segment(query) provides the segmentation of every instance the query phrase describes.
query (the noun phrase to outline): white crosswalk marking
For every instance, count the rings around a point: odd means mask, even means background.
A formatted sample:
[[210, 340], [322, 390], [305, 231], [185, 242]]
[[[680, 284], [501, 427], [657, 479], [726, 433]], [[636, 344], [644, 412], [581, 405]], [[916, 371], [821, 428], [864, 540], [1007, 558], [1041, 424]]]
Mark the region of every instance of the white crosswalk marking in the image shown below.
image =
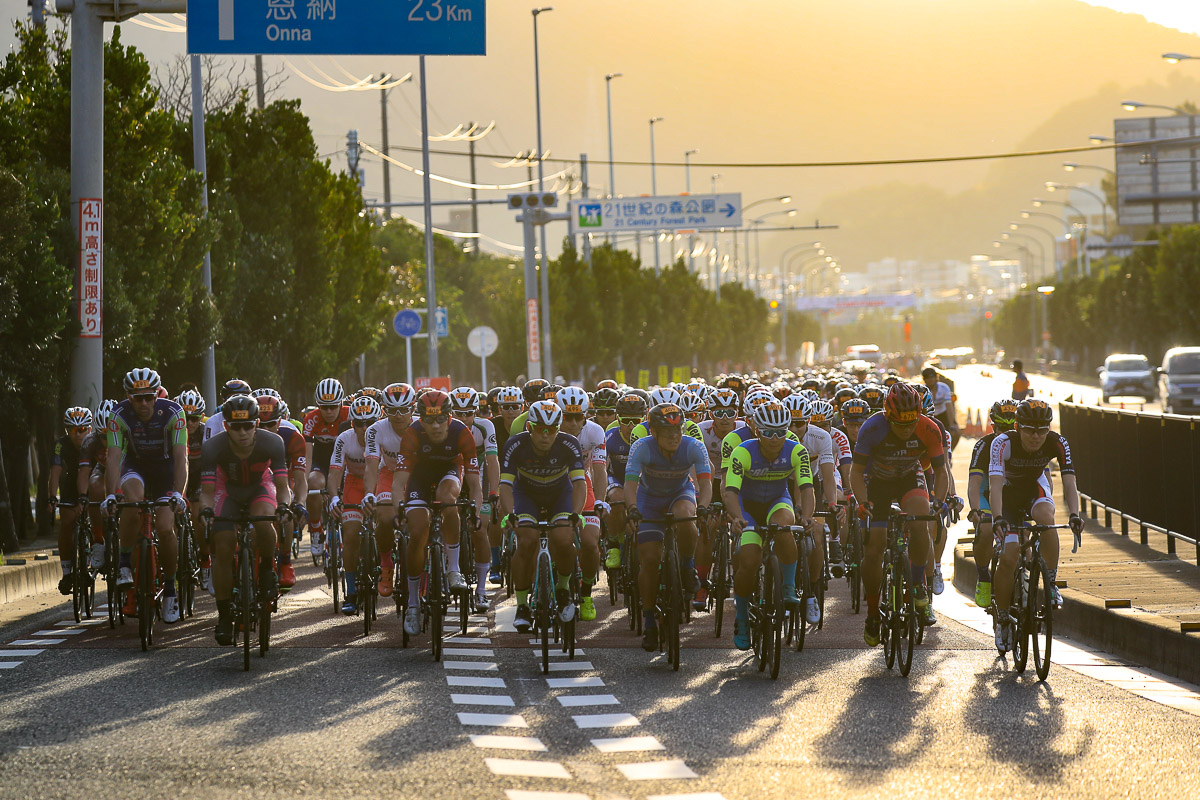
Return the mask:
[[470, 735], [469, 739], [475, 746], [480, 748], [531, 751], [543, 752], [547, 750], [546, 746], [537, 737], [510, 736], [494, 735]]
[[634, 752], [657, 750], [665, 750], [665, 746], [654, 736], [637, 736], [632, 737], [592, 739], [591, 744], [603, 753]]
[[485, 764], [496, 775], [527, 777], [570, 779], [571, 775], [561, 763], [543, 761], [519, 759], [485, 758]]
[[675, 759], [651, 762], [617, 765], [617, 769], [629, 780], [669, 780], [695, 778], [699, 776], [681, 760]]

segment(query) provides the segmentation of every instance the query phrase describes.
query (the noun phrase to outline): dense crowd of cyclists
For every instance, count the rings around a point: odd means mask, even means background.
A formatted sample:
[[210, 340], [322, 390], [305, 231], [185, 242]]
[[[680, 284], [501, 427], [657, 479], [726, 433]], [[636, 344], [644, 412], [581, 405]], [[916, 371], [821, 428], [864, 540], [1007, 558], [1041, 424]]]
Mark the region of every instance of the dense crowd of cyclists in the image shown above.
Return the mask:
[[[219, 388], [220, 406], [211, 410], [193, 385], [171, 399], [154, 369], [138, 367], [124, 376], [125, 399], [66, 410], [50, 476], [50, 492], [60, 497], [61, 592], [71, 594], [111, 570], [124, 617], [150, 613], [170, 625], [189, 612], [192, 577], [216, 598], [216, 642], [228, 646], [247, 622], [235, 613], [238, 552], [252, 547], [257, 597], [268, 611], [296, 582], [294, 559], [307, 529], [313, 562], [324, 570], [341, 614], [373, 616], [377, 598], [394, 598], [407, 639], [430, 631], [429, 597], [439, 591], [432, 573], [467, 614], [489, 612], [489, 584], [515, 594], [515, 628], [522, 633], [544, 625], [548, 607], [556, 627], [597, 619], [593, 591], [604, 575], [613, 601], [621, 597], [646, 651], [677, 648], [678, 624], [713, 610], [719, 636], [725, 601], [733, 594], [733, 644], [769, 663], [785, 631], [789, 639], [823, 625], [825, 590], [845, 577], [855, 613], [865, 599], [864, 641], [891, 647], [937, 624], [932, 601], [944, 588], [940, 565], [949, 527], [969, 502], [979, 578], [974, 601], [993, 614], [999, 652], [1020, 649], [1023, 553], [1030, 521], [1047, 571], [1044, 590], [1050, 604], [1062, 604], [1055, 584], [1059, 550], [1049, 463], [1057, 460], [1072, 531], [1082, 530], [1069, 444], [1050, 427], [1054, 411], [1042, 399], [999, 400], [990, 408], [991, 431], [974, 443], [964, 503], [949, 467], [958, 429], [946, 416], [949, 387], [930, 369], [914, 385], [892, 372], [851, 375], [828, 369], [725, 375], [642, 390], [602, 379], [591, 392], [538, 379], [481, 392], [466, 386], [447, 392], [399, 383], [347, 393], [336, 378], [324, 378], [297, 419], [277, 391], [232, 379]], [[141, 537], [153, 537], [156, 601], [150, 610], [134, 601], [135, 549]], [[176, 535], [184, 516], [192, 533], [182, 550]]]

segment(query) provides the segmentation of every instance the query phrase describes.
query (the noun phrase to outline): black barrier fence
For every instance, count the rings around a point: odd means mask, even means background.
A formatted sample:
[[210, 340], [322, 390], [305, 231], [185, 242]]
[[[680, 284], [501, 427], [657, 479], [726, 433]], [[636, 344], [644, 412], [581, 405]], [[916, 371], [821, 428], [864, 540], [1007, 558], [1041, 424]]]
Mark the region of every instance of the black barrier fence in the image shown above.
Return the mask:
[[1096, 520], [1098, 508], [1103, 510], [1105, 526], [1114, 528], [1114, 517], [1123, 535], [1129, 535], [1131, 526], [1137, 527], [1142, 544], [1147, 544], [1149, 530], [1167, 535], [1168, 553], [1175, 553], [1178, 540], [1196, 547], [1196, 560], [1200, 564], [1200, 504], [1196, 489], [1200, 486], [1200, 430], [1195, 417], [1146, 413], [1066, 403], [1059, 403], [1060, 430], [1070, 444], [1080, 492], [1090, 507], [1090, 516]]

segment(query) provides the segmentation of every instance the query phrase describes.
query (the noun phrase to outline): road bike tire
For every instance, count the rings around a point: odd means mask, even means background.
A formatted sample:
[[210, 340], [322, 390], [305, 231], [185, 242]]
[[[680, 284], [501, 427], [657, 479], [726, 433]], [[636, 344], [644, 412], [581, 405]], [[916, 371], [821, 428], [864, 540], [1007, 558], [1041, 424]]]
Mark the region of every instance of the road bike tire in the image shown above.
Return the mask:
[[537, 613], [537, 624], [540, 641], [543, 674], [549, 674], [549, 648], [552, 634], [553, 580], [553, 570], [549, 554], [539, 552], [535, 577]]
[[881, 643], [883, 644], [886, 669], [891, 670], [895, 664], [898, 643], [894, 628], [895, 610], [893, 606], [893, 599], [896, 593], [895, 584], [895, 576], [890, 563], [885, 562], [881, 589], [880, 610], [881, 623], [880, 627]]
[[239, 612], [243, 643], [243, 671], [249, 671], [250, 667], [252, 612], [255, 588], [254, 583], [253, 551], [242, 550], [239, 559]]
[[139, 549], [138, 568], [136, 596], [136, 606], [138, 610], [140, 643], [143, 652], [148, 651], [152, 641], [153, 613], [153, 587], [152, 564], [150, 546], [144, 539], [140, 544]]
[[1031, 633], [1031, 626], [1029, 585], [1037, 566], [1021, 562], [1014, 574], [1012, 607], [1018, 608], [1018, 613], [1013, 616], [1012, 651], [1015, 672], [1022, 675], [1027, 668]]
[[434, 661], [441, 662], [443, 641], [442, 643], [444, 619], [447, 603], [445, 591], [445, 573], [440, 544], [428, 547], [427, 554], [428, 581], [426, 595], [429, 612], [431, 643]]
[[1045, 681], [1049, 673], [1053, 633], [1053, 618], [1054, 608], [1053, 595], [1050, 585], [1050, 575], [1049, 570], [1042, 556], [1038, 555], [1035, 567], [1031, 568], [1028, 598], [1029, 615], [1027, 619], [1027, 626], [1031, 640], [1031, 648], [1039, 681]]
[[812, 549], [808, 535], [802, 535], [798, 549], [797, 575], [798, 593], [800, 600], [800, 607], [794, 612], [795, 621], [794, 626], [797, 652], [803, 652], [806, 640], [807, 624], [804, 614], [805, 601], [811, 590], [811, 582], [809, 566]]
[[272, 602], [262, 602], [259, 607], [258, 628], [258, 633], [259, 653], [260, 657], [265, 657], [269, 649], [270, 625]]
[[768, 558], [765, 570], [764, 593], [765, 606], [764, 625], [765, 630], [764, 641], [764, 660], [769, 667], [771, 679], [777, 679], [780, 667], [785, 610], [784, 605], [781, 567], [777, 556], [772, 552]]
[[862, 577], [861, 566], [863, 555], [863, 542], [861, 528], [856, 524], [851, 527], [851, 549], [853, 562], [848, 569], [849, 583], [852, 613], [856, 614], [860, 613], [862, 596]]
[[911, 595], [907, 559], [899, 559], [892, 565], [896, 575], [898, 606], [894, 620], [893, 637], [895, 641], [899, 671], [902, 676], [906, 676], [910, 673], [916, 636], [916, 614]]
[[121, 593], [118, 588], [119, 569], [117, 536], [115, 530], [115, 525], [111, 530], [108, 522], [105, 522], [106, 533], [105, 574], [107, 607], [110, 629], [115, 629], [119, 617], [121, 613]]
[[626, 595], [629, 599], [630, 618], [629, 622], [631, 630], [637, 635], [642, 635], [644, 622], [642, 608], [643, 599], [640, 593], [639, 575], [640, 571], [640, 563], [635, 544], [631, 549], [629, 560], [630, 571], [626, 579], [629, 590]]
[[662, 623], [666, 640], [668, 660], [675, 672], [680, 669], [680, 629], [682, 624], [684, 600], [682, 592], [681, 572], [678, 552], [673, 548], [665, 554], [664, 560], [663, 601], [662, 606], [664, 611]]
[[827, 580], [824, 574], [816, 583], [816, 593], [820, 614], [820, 618], [817, 625], [817, 630], [822, 630], [825, 619], [825, 612], [826, 586]]
[[[87, 611], [87, 589], [90, 577], [88, 563], [90, 555], [86, 540], [78, 523], [75, 532], [74, 565], [72, 588], [72, 602], [74, 621], [78, 623], [87, 616], [91, 615]], [[86, 511], [80, 515], [86, 519]]]
[[340, 590], [341, 592], [340, 531], [336, 534], [333, 528], [327, 530], [327, 579], [332, 590], [333, 611], [335, 615], [341, 614]]
[[364, 636], [369, 636], [374, 619], [374, 610], [377, 587], [374, 576], [379, 559], [376, 550], [377, 546], [373, 531], [363, 536], [358, 578], [358, 590], [362, 603]]
[[714, 576], [713, 585], [710, 590], [710, 599], [714, 616], [714, 638], [720, 638], [722, 633], [725, 606], [729, 591], [728, 575], [730, 566], [730, 561], [728, 541], [725, 532], [719, 532], [716, 537], [716, 543], [714, 555], [714, 561], [710, 574]]

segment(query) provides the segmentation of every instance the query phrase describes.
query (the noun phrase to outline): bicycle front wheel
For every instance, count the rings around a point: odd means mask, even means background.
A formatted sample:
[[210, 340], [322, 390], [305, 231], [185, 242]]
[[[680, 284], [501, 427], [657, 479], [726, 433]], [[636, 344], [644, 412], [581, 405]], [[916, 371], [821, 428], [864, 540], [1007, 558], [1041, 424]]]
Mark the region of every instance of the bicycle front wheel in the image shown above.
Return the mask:
[[251, 623], [255, 589], [254, 582], [254, 576], [253, 553], [243, 549], [240, 554], [239, 561], [239, 611], [243, 642], [243, 667], [245, 672], [250, 669], [251, 638]]
[[[74, 569], [72, 587], [72, 602], [74, 618], [76, 624], [86, 617], [90, 617], [90, 609], [87, 602], [88, 594], [87, 589], [90, 583], [90, 576], [88, 563], [90, 555], [87, 538], [81, 525], [77, 525], [75, 535]], [[86, 520], [86, 511], [80, 517]]]
[[678, 552], [672, 548], [664, 555], [664, 573], [663, 590], [665, 594], [662, 605], [665, 612], [663, 621], [664, 633], [666, 639], [668, 660], [675, 672], [680, 669], [680, 630], [683, 614], [683, 599], [680, 566]]
[[541, 649], [543, 674], [548, 674], [549, 668], [549, 648], [551, 637], [551, 609], [553, 605], [553, 573], [551, 561], [549, 555], [543, 552], [539, 554], [535, 578], [536, 588], [537, 620]]
[[894, 593], [897, 602], [893, 619], [893, 636], [899, 669], [902, 676], [907, 676], [910, 672], [916, 636], [915, 627], [915, 610], [911, 596], [911, 587], [907, 562], [906, 558], [899, 558], [892, 566], [895, 576], [893, 586], [898, 590]]
[[1040, 555], [1031, 569], [1027, 605], [1028, 609], [1026, 627], [1031, 638], [1031, 645], [1035, 666], [1039, 681], [1046, 681], [1051, 663], [1050, 659], [1053, 634], [1053, 623], [1054, 603], [1049, 569]]
[[1024, 673], [1028, 662], [1030, 634], [1031, 608], [1029, 591], [1032, 573], [1036, 572], [1036, 565], [1020, 564], [1014, 575], [1012, 607], [1019, 609], [1012, 619], [1012, 651], [1015, 671], [1019, 674]]
[[139, 631], [142, 650], [147, 652], [152, 642], [154, 615], [154, 594], [153, 561], [150, 542], [143, 540], [140, 545], [138, 566], [137, 589], [137, 604], [139, 619]]
[[804, 605], [812, 590], [809, 566], [812, 555], [811, 541], [807, 535], [802, 535], [798, 549], [797, 577], [798, 589], [797, 593], [800, 599], [800, 607], [792, 613], [795, 619], [794, 626], [797, 652], [801, 652], [805, 644], [807, 624], [804, 614]]
[[856, 524], [851, 527], [851, 555], [852, 563], [847, 567], [851, 601], [852, 612], [856, 614], [860, 613], [862, 593], [862, 579], [861, 566], [863, 555], [862, 533], [860, 527]]
[[446, 612], [445, 575], [442, 549], [439, 545], [430, 547], [427, 552], [427, 565], [429, 578], [426, 597], [430, 618], [431, 645], [435, 662], [441, 661], [444, 618]]
[[782, 574], [778, 558], [773, 552], [768, 558], [764, 575], [764, 615], [763, 660], [769, 666], [771, 679], [777, 679], [780, 667], [784, 618], [785, 614], [782, 584]]
[[710, 599], [714, 613], [714, 638], [720, 638], [722, 633], [725, 602], [728, 596], [729, 590], [728, 576], [730, 569], [730, 562], [728, 542], [724, 535], [718, 535], [713, 567], [710, 572], [714, 577], [713, 585], [710, 591]]

